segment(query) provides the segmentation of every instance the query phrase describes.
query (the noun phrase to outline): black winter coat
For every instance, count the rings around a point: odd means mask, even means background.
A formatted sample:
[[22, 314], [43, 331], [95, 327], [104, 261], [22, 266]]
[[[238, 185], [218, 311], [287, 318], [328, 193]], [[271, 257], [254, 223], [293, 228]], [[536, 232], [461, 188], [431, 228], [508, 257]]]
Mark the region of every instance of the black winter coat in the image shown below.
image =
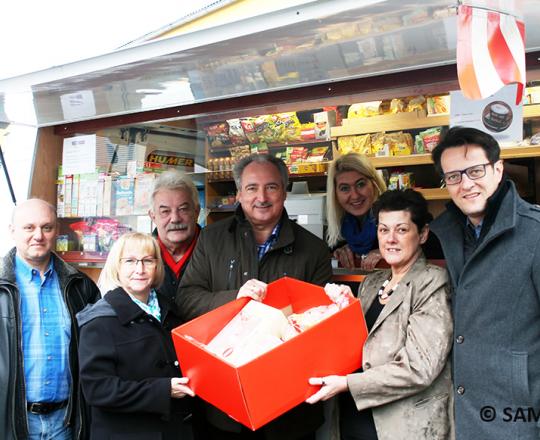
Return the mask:
[[[28, 431], [22, 350], [22, 329], [20, 311], [20, 294], [16, 283], [14, 261], [17, 249], [13, 248], [0, 262], [0, 427], [0, 439], [27, 439]], [[69, 361], [72, 383], [67, 412], [68, 422], [72, 428], [73, 440], [88, 439], [88, 411], [80, 392], [78, 372], [78, 359], [77, 355], [78, 333], [75, 316], [79, 312], [89, 303], [95, 303], [100, 297], [99, 290], [90, 278], [67, 264], [59, 256], [53, 255], [54, 268], [58, 276], [61, 291], [72, 321]]]
[[[278, 240], [259, 262], [251, 224], [245, 218], [240, 206], [235, 216], [208, 226], [202, 230], [191, 259], [179, 287], [176, 300], [185, 320], [194, 318], [235, 299], [239, 288], [248, 280], [253, 278], [269, 283], [285, 276], [291, 277], [322, 286], [330, 280], [331, 276], [330, 254], [326, 243], [305, 229], [290, 220], [285, 210], [281, 219], [282, 224]], [[296, 439], [313, 432], [323, 423], [322, 406], [318, 404], [311, 406], [305, 403], [298, 406], [261, 428], [264, 438], [281, 440]], [[239, 432], [242, 426], [215, 408], [207, 405], [207, 420], [222, 431]]]
[[[172, 399], [170, 395], [171, 389], [171, 378], [181, 376], [170, 335], [154, 317], [149, 315], [133, 302], [123, 289], [118, 288], [108, 293], [94, 306], [86, 309], [77, 316], [81, 332], [79, 349], [80, 371], [82, 390], [92, 410], [91, 436], [92, 440], [119, 439], [168, 439], [181, 440], [178, 433], [183, 419], [188, 413], [187, 399]], [[169, 312], [165, 303], [160, 302], [162, 318]]]

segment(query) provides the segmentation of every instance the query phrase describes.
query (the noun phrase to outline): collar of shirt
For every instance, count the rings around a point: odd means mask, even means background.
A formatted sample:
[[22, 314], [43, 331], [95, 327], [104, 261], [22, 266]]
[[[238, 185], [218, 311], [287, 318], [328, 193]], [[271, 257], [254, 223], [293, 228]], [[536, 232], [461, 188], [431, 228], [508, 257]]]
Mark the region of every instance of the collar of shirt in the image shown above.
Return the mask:
[[468, 217], [467, 216], [466, 225], [467, 227], [471, 228], [471, 229], [474, 233], [476, 240], [478, 240], [480, 236], [482, 228], [483, 222], [482, 220], [478, 225], [475, 225], [471, 222], [470, 221]]
[[145, 312], [155, 317], [159, 321], [161, 321], [161, 312], [159, 304], [156, 293], [154, 289], [152, 289], [149, 294], [148, 303], [146, 304], [127, 292], [126, 292], [133, 301], [136, 304]]
[[[40, 271], [30, 265], [16, 253], [15, 260], [15, 274], [17, 279], [20, 279], [30, 283], [35, 275], [41, 278]], [[49, 264], [44, 274], [44, 279], [48, 278], [51, 274], [54, 269], [53, 262], [54, 257], [51, 253]]]
[[262, 244], [257, 246], [258, 257], [259, 261], [263, 258], [263, 257], [271, 248], [273, 244], [277, 241], [279, 234], [281, 226], [281, 222], [278, 222], [274, 228], [273, 229], [270, 235], [266, 241]]

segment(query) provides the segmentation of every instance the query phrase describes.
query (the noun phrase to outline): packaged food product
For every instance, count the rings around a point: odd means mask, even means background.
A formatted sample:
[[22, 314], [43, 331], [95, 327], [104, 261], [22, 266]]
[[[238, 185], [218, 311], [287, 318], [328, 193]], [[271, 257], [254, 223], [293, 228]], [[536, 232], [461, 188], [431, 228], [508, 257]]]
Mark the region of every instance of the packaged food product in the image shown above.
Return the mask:
[[229, 134], [228, 124], [224, 122], [215, 124], [209, 125], [206, 129], [209, 145], [213, 147], [219, 147], [226, 146], [231, 144]]
[[326, 111], [322, 112], [314, 113], [313, 115], [315, 126], [315, 138], [321, 140], [330, 140], [330, 131], [331, 127], [336, 125], [336, 111]]
[[248, 145], [239, 145], [241, 146], [236, 146], [229, 148], [229, 151], [231, 156], [235, 162], [246, 156], [249, 156], [251, 153], [250, 146]]
[[69, 237], [66, 233], [65, 235], [58, 235], [56, 239], [56, 251], [61, 252], [68, 251], [69, 249]]
[[449, 113], [450, 109], [450, 99], [448, 95], [443, 95], [441, 96], [431, 96], [427, 98], [426, 102], [428, 115], [432, 115], [445, 114]]
[[426, 100], [424, 96], [423, 95], [419, 95], [414, 97], [409, 97], [408, 102], [406, 109], [407, 112], [420, 111], [425, 109], [426, 104]]
[[338, 149], [341, 154], [346, 154], [350, 152], [355, 152], [361, 154], [368, 155], [372, 154], [371, 134], [365, 134], [367, 135], [345, 136], [338, 137]]
[[315, 138], [315, 124], [313, 123], [303, 123], [305, 124], [301, 124], [300, 130], [300, 134], [301, 140], [314, 140]]
[[399, 175], [394, 173], [390, 175], [389, 181], [387, 187], [388, 190], [395, 190], [399, 189]]
[[406, 189], [413, 188], [414, 184], [414, 176], [412, 172], [404, 172], [398, 174], [399, 189], [404, 190], [402, 189]]
[[293, 147], [287, 147], [286, 152], [286, 156], [287, 158], [286, 163], [290, 163], [291, 164], [297, 162], [302, 162], [306, 160], [308, 152], [308, 148], [300, 146], [295, 146]]
[[380, 108], [381, 104], [381, 101], [371, 101], [373, 102], [357, 103], [353, 104], [349, 107], [348, 114], [348, 118], [355, 118], [368, 117], [377, 115], [381, 114]]
[[309, 162], [319, 162], [323, 161], [325, 156], [329, 149], [328, 147], [314, 147], [316, 148], [312, 148], [307, 157], [306, 161]]
[[413, 153], [413, 143], [412, 136], [408, 133], [398, 132], [394, 132], [396, 133], [386, 134], [384, 142], [389, 145], [390, 153], [393, 156], [398, 156], [409, 155]]
[[266, 143], [262, 142], [261, 143], [253, 144], [251, 146], [251, 154], [268, 154], [269, 151], [268, 146]]
[[249, 143], [257, 143], [259, 142], [259, 138], [255, 129], [255, 118], [251, 117], [247, 117], [245, 118], [240, 118], [240, 122], [243, 129], [245, 135], [248, 140]]
[[390, 101], [390, 104], [389, 113], [394, 114], [402, 112], [404, 112], [406, 108], [406, 103], [404, 99], [402, 98], [395, 98]]
[[380, 133], [375, 133], [371, 135], [371, 147], [372, 153], [376, 156], [390, 156], [390, 151], [388, 143], [386, 143], [385, 132], [378, 132]]
[[[434, 127], [421, 132], [417, 136], [420, 140], [416, 141], [415, 144], [422, 142], [424, 148], [424, 152], [432, 152], [440, 140], [441, 131], [441, 127]], [[417, 151], [422, 148], [416, 147]]]
[[229, 127], [229, 138], [231, 143], [235, 145], [245, 144], [247, 141], [247, 139], [243, 129], [239, 118], [234, 119], [230, 119], [226, 121]]
[[297, 141], [301, 139], [301, 125], [299, 120], [295, 112], [289, 112], [285, 113], [282, 113], [275, 115], [275, 124], [276, 128], [275, 132], [277, 137], [275, 142], [284, 143]]

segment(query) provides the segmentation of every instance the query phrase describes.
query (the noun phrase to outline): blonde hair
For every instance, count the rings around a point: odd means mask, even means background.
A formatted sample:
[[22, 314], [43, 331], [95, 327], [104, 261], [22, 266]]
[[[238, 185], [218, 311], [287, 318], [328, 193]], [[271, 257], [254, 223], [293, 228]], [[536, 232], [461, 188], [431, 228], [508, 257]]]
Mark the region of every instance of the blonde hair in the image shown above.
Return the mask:
[[355, 171], [366, 177], [372, 184], [374, 188], [375, 195], [374, 202], [387, 189], [384, 181], [370, 161], [366, 156], [355, 153], [348, 153], [336, 159], [330, 164], [327, 177], [327, 189], [326, 206], [328, 227], [327, 232], [327, 241], [330, 247], [336, 246], [343, 238], [341, 234], [341, 226], [345, 211], [337, 200], [335, 180], [340, 173], [351, 171]]
[[103, 295], [109, 291], [118, 287], [122, 287], [119, 278], [119, 272], [123, 250], [128, 243], [153, 255], [157, 260], [156, 269], [153, 282], [151, 287], [155, 288], [160, 286], [164, 279], [164, 269], [159, 246], [156, 240], [150, 235], [138, 232], [131, 232], [123, 235], [113, 244], [99, 278], [98, 283], [98, 287]]

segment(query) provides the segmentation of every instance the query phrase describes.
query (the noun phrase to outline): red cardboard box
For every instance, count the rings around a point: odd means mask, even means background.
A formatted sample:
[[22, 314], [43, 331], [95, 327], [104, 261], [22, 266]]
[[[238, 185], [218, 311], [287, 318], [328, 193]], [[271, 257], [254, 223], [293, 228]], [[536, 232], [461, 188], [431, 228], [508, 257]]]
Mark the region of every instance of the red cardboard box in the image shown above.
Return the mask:
[[[189, 385], [198, 396], [215, 406], [237, 421], [254, 430], [262, 426], [301, 403], [321, 387], [308, 385], [308, 378], [334, 374], [343, 375], [353, 372], [361, 366], [363, 344], [368, 334], [360, 304], [357, 298], [348, 306], [304, 332], [250, 362], [239, 367], [234, 367], [206, 350], [197, 341], [206, 344], [242, 309], [249, 299], [243, 298], [226, 304], [174, 329], [172, 333], [177, 355], [184, 375], [190, 378]], [[269, 284], [265, 303], [281, 310], [291, 304], [294, 313], [301, 313], [315, 306], [332, 304], [322, 287], [285, 277]]]

